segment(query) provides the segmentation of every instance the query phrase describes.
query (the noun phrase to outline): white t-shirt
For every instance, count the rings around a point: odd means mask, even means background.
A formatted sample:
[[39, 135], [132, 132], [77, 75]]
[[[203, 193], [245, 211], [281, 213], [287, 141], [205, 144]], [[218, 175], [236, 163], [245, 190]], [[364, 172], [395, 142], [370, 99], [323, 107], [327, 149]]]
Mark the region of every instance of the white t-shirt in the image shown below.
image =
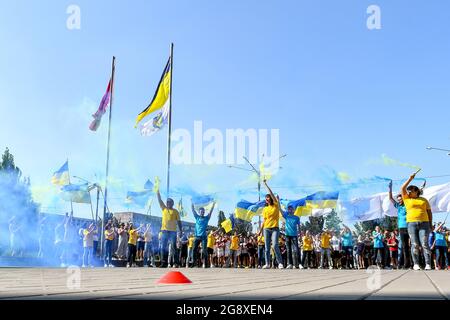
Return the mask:
[[339, 251], [340, 249], [340, 242], [341, 242], [339, 238], [335, 236], [333, 236], [330, 242], [332, 247], [333, 251]]

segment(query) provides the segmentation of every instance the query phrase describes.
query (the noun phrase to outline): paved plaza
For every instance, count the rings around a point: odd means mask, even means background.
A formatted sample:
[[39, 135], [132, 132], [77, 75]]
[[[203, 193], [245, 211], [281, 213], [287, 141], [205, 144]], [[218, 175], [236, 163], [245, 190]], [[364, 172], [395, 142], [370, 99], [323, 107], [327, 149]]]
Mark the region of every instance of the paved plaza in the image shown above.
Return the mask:
[[172, 269], [134, 268], [129, 269], [121, 268], [104, 269], [100, 268], [71, 270], [62, 268], [1, 268], [0, 273], [0, 299], [150, 299], [191, 300], [276, 299], [322, 299], [368, 300], [393, 299], [431, 299], [448, 300], [450, 296], [450, 271], [396, 271], [386, 270], [371, 272], [364, 270], [271, 270], [237, 269], [178, 269], [191, 280], [192, 284], [172, 285], [156, 285], [157, 280]]

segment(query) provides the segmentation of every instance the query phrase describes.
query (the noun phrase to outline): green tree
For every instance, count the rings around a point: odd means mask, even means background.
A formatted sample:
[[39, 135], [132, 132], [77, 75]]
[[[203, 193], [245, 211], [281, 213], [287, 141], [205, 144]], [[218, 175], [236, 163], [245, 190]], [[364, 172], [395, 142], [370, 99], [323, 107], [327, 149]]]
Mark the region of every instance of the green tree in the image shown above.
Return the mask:
[[324, 221], [324, 217], [316, 217], [310, 216], [308, 221], [305, 222], [305, 226], [306, 230], [310, 230], [311, 233], [316, 234], [321, 233], [323, 229], [325, 220]]
[[329, 214], [325, 216], [325, 227], [330, 230], [335, 230], [337, 231], [341, 229], [341, 225], [342, 221], [335, 210], [331, 210], [333, 211]]

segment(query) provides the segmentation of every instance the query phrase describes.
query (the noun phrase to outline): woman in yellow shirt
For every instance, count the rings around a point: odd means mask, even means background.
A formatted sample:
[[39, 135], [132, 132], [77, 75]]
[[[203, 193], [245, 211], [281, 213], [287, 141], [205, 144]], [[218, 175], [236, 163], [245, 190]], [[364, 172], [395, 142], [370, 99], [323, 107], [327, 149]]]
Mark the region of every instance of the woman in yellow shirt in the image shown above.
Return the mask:
[[305, 236], [303, 236], [302, 241], [303, 244], [302, 249], [302, 256], [300, 268], [301, 269], [305, 268], [308, 269], [311, 262], [312, 257], [313, 245], [313, 239], [310, 234], [310, 230], [307, 230]]
[[408, 229], [408, 233], [411, 240], [412, 256], [414, 264], [414, 270], [420, 270], [419, 262], [420, 246], [421, 245], [423, 249], [426, 265], [425, 270], [431, 270], [431, 253], [428, 242], [428, 238], [431, 231], [432, 219], [432, 214], [429, 201], [421, 196], [421, 191], [416, 185], [409, 185], [416, 176], [417, 172], [410, 176], [408, 180], [404, 183], [401, 190], [403, 199], [407, 212], [406, 217]]
[[275, 253], [275, 257], [278, 264], [278, 269], [284, 269], [283, 262], [279, 246], [278, 244], [280, 231], [279, 230], [279, 221], [281, 209], [279, 203], [279, 199], [277, 199], [268, 185], [266, 180], [263, 181], [269, 192], [265, 198], [266, 205], [263, 210], [263, 218], [262, 229], [260, 230], [259, 235], [261, 234], [261, 230], [264, 229], [265, 249], [265, 264], [262, 269], [269, 269], [271, 265], [271, 255], [270, 248], [272, 244], [272, 246]]

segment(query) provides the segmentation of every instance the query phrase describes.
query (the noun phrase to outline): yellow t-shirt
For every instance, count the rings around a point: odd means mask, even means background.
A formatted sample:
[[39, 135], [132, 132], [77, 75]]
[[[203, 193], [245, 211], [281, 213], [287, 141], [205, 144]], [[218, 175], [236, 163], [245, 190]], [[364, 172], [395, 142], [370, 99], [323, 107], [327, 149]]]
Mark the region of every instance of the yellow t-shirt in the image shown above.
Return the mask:
[[262, 235], [260, 236], [258, 236], [257, 241], [258, 241], [258, 245], [265, 245], [265, 243], [264, 236]]
[[176, 231], [177, 229], [177, 223], [180, 219], [179, 212], [175, 209], [169, 209], [167, 208], [162, 210], [162, 223], [161, 230], [172, 231]]
[[105, 239], [108, 240], [114, 240], [114, 232], [112, 232], [110, 233], [109, 231], [105, 230], [104, 235], [105, 235]]
[[207, 247], [213, 249], [215, 244], [215, 236], [213, 234], [209, 234], [208, 236], [207, 243]]
[[406, 220], [408, 222], [428, 222], [429, 220], [427, 212], [430, 208], [428, 200], [422, 197], [419, 197], [415, 199], [410, 198], [409, 199], [407, 195], [403, 195], [404, 203], [407, 211]]
[[303, 236], [302, 240], [303, 244], [303, 251], [312, 251], [313, 249], [312, 242], [312, 238], [308, 236]]
[[134, 230], [129, 230], [129, 237], [128, 244], [131, 244], [136, 245], [138, 236], [138, 234], [136, 230], [137, 229], [132, 229]]
[[279, 212], [278, 208], [277, 203], [273, 203], [275, 204], [264, 207], [262, 214], [264, 219], [264, 228], [275, 228], [279, 227], [280, 212]]
[[321, 247], [324, 248], [330, 248], [330, 243], [331, 235], [327, 234], [329, 233], [325, 233], [321, 235]]
[[232, 236], [230, 249], [233, 250], [238, 250], [239, 246], [239, 237], [237, 236]]
[[188, 248], [193, 248], [194, 244], [194, 242], [195, 238], [193, 236], [189, 238], [188, 241]]

